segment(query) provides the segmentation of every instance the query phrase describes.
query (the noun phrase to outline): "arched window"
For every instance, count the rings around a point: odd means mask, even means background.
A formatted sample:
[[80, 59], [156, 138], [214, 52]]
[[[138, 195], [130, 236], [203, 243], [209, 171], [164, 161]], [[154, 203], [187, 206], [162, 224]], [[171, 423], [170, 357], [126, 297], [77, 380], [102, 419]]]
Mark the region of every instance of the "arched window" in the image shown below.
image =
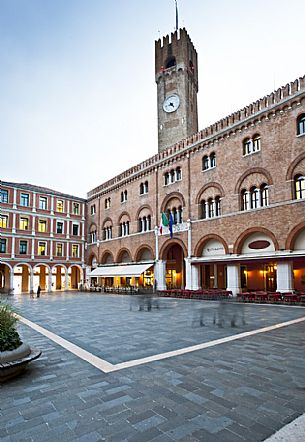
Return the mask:
[[216, 155], [213, 151], [213, 153], [211, 153], [210, 158], [210, 166], [211, 168], [216, 167]]
[[261, 206], [264, 207], [268, 206], [269, 204], [269, 194], [268, 185], [266, 184], [262, 184], [260, 188], [261, 200]]
[[147, 220], [147, 230], [149, 230], [150, 232], [151, 228], [151, 215], [148, 215]]
[[215, 216], [215, 207], [214, 209], [215, 205], [214, 202], [212, 198], [209, 198], [208, 201], [208, 210], [209, 218], [211, 218]]
[[209, 157], [207, 155], [203, 157], [202, 162], [202, 170], [208, 170], [210, 165]]
[[89, 239], [90, 241], [88, 242], [92, 243], [95, 243], [96, 241], [96, 230], [92, 230], [90, 233]]
[[176, 173], [175, 175], [175, 170], [171, 170], [170, 173], [170, 182], [173, 183], [175, 182], [175, 177]]
[[221, 200], [219, 196], [218, 195], [215, 199], [215, 215], [217, 216], [221, 216], [221, 203], [220, 205]]
[[252, 148], [253, 146], [252, 151], [253, 153], [259, 151], [260, 151], [261, 145], [261, 138], [259, 134], [255, 134], [253, 137], [253, 143]]
[[140, 185], [140, 195], [144, 194], [144, 186], [142, 182]]
[[244, 139], [243, 144], [243, 155], [246, 156], [257, 152], [261, 150], [261, 137], [259, 134], [255, 134], [252, 138], [249, 137]]
[[112, 239], [112, 226], [108, 226], [103, 229], [103, 239], [106, 240]]
[[177, 212], [177, 221], [178, 223], [182, 223], [183, 222], [182, 213], [182, 206], [179, 206]]
[[169, 172], [166, 172], [164, 176], [165, 181], [165, 185], [168, 185], [170, 182], [170, 176]]
[[260, 207], [259, 206], [259, 200], [260, 202], [259, 193], [260, 193], [258, 188], [254, 187], [253, 186], [250, 190], [251, 203], [251, 207], [252, 209]]
[[252, 151], [252, 140], [250, 138], [246, 138], [243, 142], [243, 155], [247, 155], [251, 153]]
[[305, 114], [303, 114], [299, 116], [297, 120], [297, 135], [301, 135], [305, 134]]
[[177, 209], [175, 207], [172, 209], [172, 213], [174, 224], [177, 224]]
[[122, 192], [121, 193], [121, 203], [126, 202], [127, 200], [127, 190], [126, 190]]
[[201, 208], [201, 219], [205, 219], [207, 218], [206, 207], [206, 202], [205, 200], [201, 200], [201, 204], [200, 202]]
[[301, 199], [305, 198], [305, 177], [301, 175], [297, 175], [294, 179], [295, 187], [295, 198], [297, 199]]
[[[164, 185], [168, 185], [177, 182], [175, 181], [180, 181], [182, 178], [182, 171], [180, 166], [175, 169], [170, 170], [170, 171], [165, 173], [164, 176]], [[147, 184], [147, 193], [148, 191], [148, 182], [144, 183]]]
[[244, 189], [241, 193], [241, 209], [244, 211], [249, 210], [249, 193], [248, 191]]

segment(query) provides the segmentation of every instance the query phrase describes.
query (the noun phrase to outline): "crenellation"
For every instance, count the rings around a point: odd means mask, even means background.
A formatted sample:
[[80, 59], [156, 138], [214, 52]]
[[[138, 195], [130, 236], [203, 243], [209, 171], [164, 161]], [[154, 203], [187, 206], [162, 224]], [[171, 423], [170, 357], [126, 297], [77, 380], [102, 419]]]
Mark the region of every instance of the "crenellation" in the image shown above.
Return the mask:
[[299, 90], [305, 89], [305, 74], [304, 76], [299, 78]]
[[[205, 140], [217, 136], [218, 132], [225, 130], [260, 112], [268, 111], [268, 109], [290, 97], [305, 90], [305, 75], [269, 94], [240, 110], [235, 112], [207, 127], [187, 138], [179, 141], [172, 146], [124, 172], [87, 193], [88, 198], [116, 184], [122, 185], [121, 182], [132, 175], [136, 174], [141, 170], [153, 166], [171, 156], [176, 154], [184, 149], [197, 143], [201, 140]], [[265, 116], [265, 121], [272, 117], [277, 117], [274, 111]], [[245, 125], [241, 130], [246, 129]]]
[[296, 94], [294, 93], [298, 92], [299, 88], [298, 90], [299, 86], [299, 81], [297, 78], [295, 81], [290, 83], [291, 86], [290, 91], [291, 95]]

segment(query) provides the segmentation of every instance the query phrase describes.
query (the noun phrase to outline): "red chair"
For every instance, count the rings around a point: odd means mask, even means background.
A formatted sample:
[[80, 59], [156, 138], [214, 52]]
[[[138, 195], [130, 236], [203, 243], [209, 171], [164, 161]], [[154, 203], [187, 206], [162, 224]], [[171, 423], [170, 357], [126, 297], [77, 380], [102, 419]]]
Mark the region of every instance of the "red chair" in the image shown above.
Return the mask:
[[282, 300], [282, 295], [280, 293], [276, 292], [271, 292], [273, 293], [268, 293], [268, 302], [273, 303], [280, 303]]

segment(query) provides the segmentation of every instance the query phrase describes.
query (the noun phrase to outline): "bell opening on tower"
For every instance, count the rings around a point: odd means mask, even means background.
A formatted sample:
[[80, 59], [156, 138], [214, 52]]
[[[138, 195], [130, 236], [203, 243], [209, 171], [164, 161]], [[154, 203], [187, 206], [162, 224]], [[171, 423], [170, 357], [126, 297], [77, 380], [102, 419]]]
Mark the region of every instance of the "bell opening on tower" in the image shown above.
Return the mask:
[[172, 56], [168, 58], [165, 64], [165, 67], [166, 69], [176, 66], [176, 58], [173, 56]]

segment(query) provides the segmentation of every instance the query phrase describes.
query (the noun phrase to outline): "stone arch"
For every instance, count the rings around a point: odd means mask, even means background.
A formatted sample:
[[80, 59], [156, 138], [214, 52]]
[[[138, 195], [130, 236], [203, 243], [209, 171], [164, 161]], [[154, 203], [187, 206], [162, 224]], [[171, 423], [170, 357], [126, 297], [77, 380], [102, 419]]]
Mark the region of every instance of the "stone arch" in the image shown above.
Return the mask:
[[0, 261], [0, 265], [3, 265], [9, 267], [10, 271], [12, 271], [14, 267], [12, 267], [10, 263], [2, 261]]
[[303, 229], [305, 229], [305, 220], [294, 227], [289, 233], [285, 243], [285, 249], [288, 250], [293, 250], [295, 245], [295, 241], [298, 236]]
[[262, 233], [270, 237], [270, 238], [273, 242], [275, 249], [275, 250], [279, 250], [279, 245], [277, 240], [274, 234], [269, 230], [265, 228], [261, 227], [253, 227], [248, 229], [247, 229], [241, 234], [239, 236], [235, 242], [233, 252], [236, 254], [240, 254], [242, 249], [243, 244], [246, 238], [253, 233]]
[[19, 262], [15, 264], [14, 263], [13, 269], [14, 269], [19, 266], [24, 265], [28, 267], [31, 273], [33, 269], [33, 268], [29, 263], [25, 262]]
[[137, 261], [141, 261], [141, 253], [145, 250], [149, 251], [151, 255], [151, 258], [148, 260], [154, 260], [154, 255], [155, 257], [154, 251], [151, 246], [147, 244], [144, 244], [139, 247], [138, 248], [135, 253], [134, 257], [134, 261], [137, 262]]
[[97, 265], [98, 261], [98, 258], [96, 254], [95, 253], [91, 253], [89, 256], [88, 262], [90, 267], [92, 267], [93, 262], [95, 261]]
[[199, 204], [202, 193], [206, 191], [208, 188], [213, 187], [217, 189], [220, 197], [224, 197], [225, 193], [223, 188], [219, 183], [215, 182], [210, 182], [201, 187], [201, 188], [197, 194], [196, 199], [196, 204]]
[[205, 236], [200, 240], [199, 241], [195, 247], [194, 254], [194, 256], [198, 257], [202, 255], [202, 252], [205, 245], [208, 241], [213, 239], [220, 242], [223, 246], [225, 251], [225, 254], [228, 254], [229, 252], [228, 246], [226, 242], [223, 238], [216, 234], [209, 234]]
[[171, 199], [176, 198], [180, 200], [181, 202], [182, 207], [185, 207], [185, 200], [183, 196], [180, 192], [173, 192], [169, 194], [164, 198], [160, 208], [161, 212], [165, 211], [167, 205]]
[[109, 250], [108, 249], [104, 251], [101, 258], [101, 264], [109, 264], [114, 262], [114, 258], [113, 253]]
[[88, 231], [90, 232], [94, 229], [93, 228], [95, 228], [95, 230], [97, 230], [97, 226], [96, 223], [92, 222], [89, 227]]
[[9, 290], [13, 288], [12, 286], [11, 288], [11, 276], [13, 273], [13, 267], [7, 262], [0, 261], [0, 290]]
[[168, 251], [174, 244], [180, 245], [184, 253], [184, 255], [186, 258], [188, 254], [187, 252], [187, 248], [183, 241], [181, 239], [177, 238], [173, 239], [169, 239], [165, 241], [160, 250], [159, 257], [160, 255], [160, 259], [165, 259]]
[[[57, 264], [55, 264], [50, 268], [52, 269], [56, 267], [63, 267], [67, 272], [68, 268], [65, 264], [55, 263]], [[72, 264], [75, 265], [77, 264]]]
[[[14, 282], [15, 283], [18, 276], [18, 271], [16, 276], [16, 268], [21, 267], [22, 270], [21, 275], [21, 284], [17, 285], [17, 291], [14, 285], [14, 289], [17, 294], [20, 290], [20, 293], [25, 292], [29, 292], [30, 290], [30, 280], [33, 276], [33, 268], [29, 263], [25, 262], [19, 262], [15, 264], [13, 268]], [[24, 275], [23, 270], [24, 268], [28, 268], [28, 272]]]
[[[56, 263], [52, 266], [51, 271], [51, 273], [52, 285], [50, 289], [51, 291], [56, 290], [61, 290], [66, 288], [67, 286], [68, 268], [65, 264], [61, 263]], [[64, 273], [62, 273], [62, 268], [64, 271]]]
[[149, 204], [145, 204], [141, 206], [137, 211], [135, 216], [135, 220], [137, 220], [138, 219], [141, 212], [141, 211], [146, 209], [151, 213], [149, 213], [152, 217], [153, 213], [151, 206]]
[[305, 159], [305, 152], [304, 152], [299, 155], [295, 159], [289, 166], [287, 170], [286, 177], [286, 179], [287, 181], [292, 180], [295, 173], [294, 171], [295, 169], [301, 161]]
[[131, 218], [128, 212], [127, 211], [123, 211], [119, 216], [118, 218], [117, 225], [119, 225], [121, 221], [124, 217], [127, 217], [129, 222], [130, 220], [131, 222]]
[[[116, 263], [125, 262], [132, 262], [132, 256], [130, 250], [126, 248], [121, 248], [117, 254], [116, 261]], [[124, 255], [128, 256], [129, 260], [130, 261], [122, 261], [122, 259], [124, 256]]]
[[103, 222], [102, 225], [102, 230], [108, 222], [109, 223], [113, 226], [113, 222], [111, 218], [110, 217], [106, 217]]
[[241, 186], [243, 182], [249, 175], [254, 174], [259, 174], [263, 175], [266, 178], [268, 186], [273, 184], [272, 176], [266, 169], [259, 167], [252, 167], [254, 168], [247, 169], [240, 177], [237, 181], [236, 185], [234, 190], [235, 194], [239, 194], [241, 189]]
[[66, 274], [68, 278], [68, 286], [73, 289], [78, 289], [80, 284], [83, 280], [83, 270], [81, 266], [77, 264], [71, 264], [68, 268]]

